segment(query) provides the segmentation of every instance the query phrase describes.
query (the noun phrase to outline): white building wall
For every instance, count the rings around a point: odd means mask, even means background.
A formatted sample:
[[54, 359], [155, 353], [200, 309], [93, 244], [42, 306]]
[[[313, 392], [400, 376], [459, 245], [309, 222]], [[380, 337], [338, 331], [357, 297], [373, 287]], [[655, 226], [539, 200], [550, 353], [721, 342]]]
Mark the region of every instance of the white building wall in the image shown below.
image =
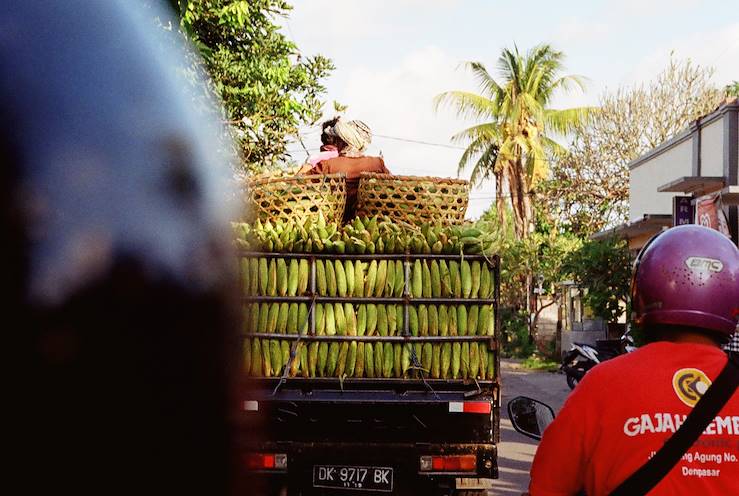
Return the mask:
[[701, 176], [709, 176], [721, 177], [724, 175], [723, 166], [723, 120], [719, 119], [706, 126], [701, 129]]
[[636, 220], [642, 218], [644, 214], [672, 214], [672, 198], [677, 193], [660, 193], [656, 190], [663, 185], [684, 176], [690, 176], [692, 172], [692, 139], [687, 139], [681, 143], [639, 165], [630, 171], [630, 205], [629, 220]]

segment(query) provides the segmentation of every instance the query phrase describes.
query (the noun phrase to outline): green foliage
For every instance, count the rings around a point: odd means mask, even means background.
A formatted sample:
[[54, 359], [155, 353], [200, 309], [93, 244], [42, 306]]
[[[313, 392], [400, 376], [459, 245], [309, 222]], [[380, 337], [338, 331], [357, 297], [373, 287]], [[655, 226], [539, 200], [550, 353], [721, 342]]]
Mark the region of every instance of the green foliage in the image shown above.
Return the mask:
[[630, 289], [631, 269], [631, 259], [627, 242], [617, 238], [610, 238], [603, 240], [592, 240], [584, 243], [581, 248], [568, 256], [563, 267], [563, 271], [571, 273], [574, 281], [582, 288], [587, 290], [583, 296], [583, 301], [593, 312], [597, 316], [602, 318], [608, 322], [615, 322], [625, 311]]
[[725, 95], [728, 97], [739, 97], [739, 81], [734, 81], [731, 83], [726, 85], [724, 89]]
[[541, 355], [535, 353], [523, 360], [522, 366], [527, 369], [531, 370], [540, 371], [548, 371], [550, 372], [558, 370], [560, 365], [558, 362], [550, 360], [548, 358], [540, 356]]
[[[480, 94], [463, 91], [450, 91], [437, 96], [435, 100], [436, 108], [446, 105], [452, 106], [460, 117], [475, 119], [482, 122], [453, 136], [452, 141], [469, 143], [459, 162], [460, 171], [472, 164], [471, 182], [476, 183], [490, 177], [495, 179], [496, 191], [502, 192], [507, 184], [510, 194], [516, 235], [519, 239], [528, 236], [533, 229], [534, 209], [530, 195], [539, 183], [548, 177], [549, 156], [563, 154], [564, 150], [551, 136], [567, 133], [586, 118], [590, 108], [577, 108], [558, 110], [547, 108], [557, 90], [568, 90], [575, 86], [584, 87], [580, 76], [562, 75], [564, 54], [543, 43], [522, 54], [517, 48], [503, 50], [497, 62], [498, 79], [493, 78], [481, 62], [466, 63], [479, 83]], [[502, 223], [505, 213], [502, 197], [499, 193], [497, 208], [498, 217]]]
[[256, 170], [273, 167], [286, 160], [286, 137], [295, 134], [299, 125], [315, 123], [321, 116], [322, 103], [320, 98], [326, 90], [320, 82], [334, 68], [330, 60], [322, 56], [303, 57], [295, 44], [284, 36], [276, 20], [287, 16], [292, 7], [282, 0], [169, 0], [180, 14], [181, 27], [198, 50], [212, 79], [214, 90], [223, 102], [227, 121], [231, 126], [247, 169]]
[[525, 310], [519, 310], [515, 311], [509, 308], [502, 308], [501, 315], [502, 326], [501, 330], [502, 348], [502, 355], [508, 357], [523, 358], [531, 356], [536, 349], [534, 342], [530, 334]]

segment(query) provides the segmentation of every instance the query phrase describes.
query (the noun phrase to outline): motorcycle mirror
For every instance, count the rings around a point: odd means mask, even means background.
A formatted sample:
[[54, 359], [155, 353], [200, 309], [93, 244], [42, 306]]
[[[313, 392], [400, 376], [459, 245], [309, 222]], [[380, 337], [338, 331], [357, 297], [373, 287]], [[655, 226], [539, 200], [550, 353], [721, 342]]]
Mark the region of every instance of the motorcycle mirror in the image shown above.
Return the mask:
[[541, 439], [544, 429], [553, 421], [555, 416], [554, 411], [549, 405], [529, 397], [517, 396], [508, 402], [507, 406], [509, 417], [514, 428], [518, 432], [526, 436], [537, 440]]

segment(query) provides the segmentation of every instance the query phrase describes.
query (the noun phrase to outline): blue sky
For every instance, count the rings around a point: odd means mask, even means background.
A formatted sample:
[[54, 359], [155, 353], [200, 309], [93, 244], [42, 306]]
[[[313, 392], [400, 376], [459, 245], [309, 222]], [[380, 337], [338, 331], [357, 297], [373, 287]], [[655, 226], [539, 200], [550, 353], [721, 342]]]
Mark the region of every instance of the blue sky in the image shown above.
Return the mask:
[[[604, 91], [647, 81], [665, 67], [671, 52], [676, 59], [690, 58], [698, 64], [715, 67], [714, 81], [720, 86], [739, 78], [739, 0], [710, 1], [664, 0], [543, 1], [425, 0], [293, 0], [294, 9], [288, 21], [283, 23], [285, 34], [295, 40], [305, 55], [320, 53], [333, 59], [337, 69], [326, 82], [329, 102], [334, 99], [350, 107], [345, 116], [365, 120], [376, 134], [450, 145], [449, 137], [468, 123], [456, 118], [452, 111], [433, 112], [431, 99], [438, 93], [452, 89], [475, 90], [473, 78], [458, 65], [469, 60], [485, 62], [491, 73], [501, 49], [516, 44], [523, 50], [545, 41], [566, 54], [566, 72], [588, 77], [587, 91], [557, 96], [554, 107], [593, 105]], [[460, 150], [405, 142], [376, 136], [369, 152], [382, 155], [394, 173], [456, 177]], [[495, 190], [487, 183], [473, 189], [468, 216], [476, 217], [489, 206]], [[308, 148], [319, 145], [317, 128], [303, 129], [303, 138]], [[305, 153], [295, 153], [295, 159], [305, 158]]]

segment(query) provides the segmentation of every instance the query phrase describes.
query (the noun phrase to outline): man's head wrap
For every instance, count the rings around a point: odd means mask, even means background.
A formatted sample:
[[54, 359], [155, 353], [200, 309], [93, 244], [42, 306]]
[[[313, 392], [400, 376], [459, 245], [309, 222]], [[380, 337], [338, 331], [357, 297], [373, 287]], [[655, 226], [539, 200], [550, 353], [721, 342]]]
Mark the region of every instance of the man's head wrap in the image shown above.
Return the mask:
[[341, 150], [341, 154], [346, 156], [359, 155], [364, 151], [371, 142], [372, 135], [368, 126], [361, 121], [357, 120], [346, 122], [340, 120], [333, 126], [333, 130], [338, 137], [347, 144], [346, 148]]

